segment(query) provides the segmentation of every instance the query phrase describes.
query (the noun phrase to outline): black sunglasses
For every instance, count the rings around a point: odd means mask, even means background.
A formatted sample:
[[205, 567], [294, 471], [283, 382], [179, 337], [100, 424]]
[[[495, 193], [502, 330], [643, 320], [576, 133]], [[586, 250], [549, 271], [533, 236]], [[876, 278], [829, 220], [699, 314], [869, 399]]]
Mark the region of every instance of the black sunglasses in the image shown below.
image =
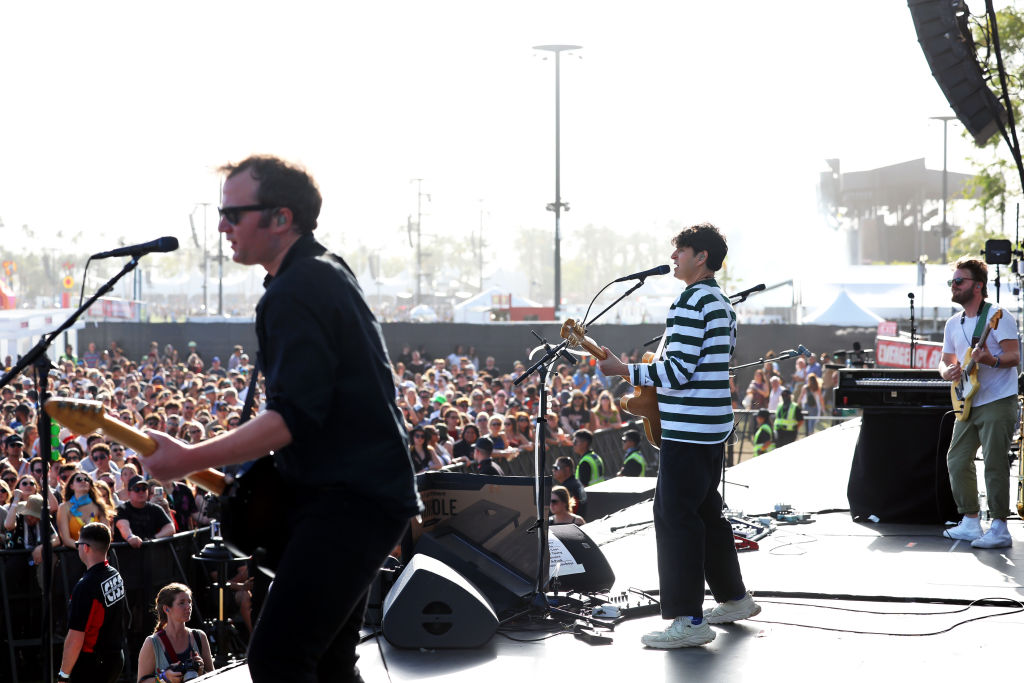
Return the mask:
[[974, 278], [957, 277], [947, 281], [947, 286], [957, 285], [958, 286], [962, 285], [964, 281], [974, 281]]
[[237, 225], [243, 212], [272, 210], [278, 207], [268, 206], [260, 204], [225, 207], [218, 207], [218, 214], [231, 225]]
[[96, 462], [108, 459], [110, 457], [106, 454], [102, 453], [97, 453], [93, 455], [92, 454], [91, 459]]
[[149, 488], [147, 484], [140, 484], [130, 489], [134, 492], [148, 492]]
[[70, 480], [72, 484], [77, 483], [89, 483], [90, 481], [91, 480], [87, 477], [77, 476]]

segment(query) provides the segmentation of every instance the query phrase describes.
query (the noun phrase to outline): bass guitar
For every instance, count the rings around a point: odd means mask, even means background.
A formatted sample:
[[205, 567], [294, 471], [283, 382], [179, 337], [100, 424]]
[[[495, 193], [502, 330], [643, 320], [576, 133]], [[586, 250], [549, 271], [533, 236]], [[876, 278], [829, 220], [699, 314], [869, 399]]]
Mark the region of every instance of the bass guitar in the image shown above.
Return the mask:
[[1003, 309], [997, 309], [991, 318], [980, 338], [977, 345], [971, 346], [966, 352], [961, 364], [962, 368], [959, 381], [951, 384], [950, 389], [953, 409], [957, 414], [957, 421], [965, 421], [970, 413], [972, 399], [979, 387], [977, 364], [972, 356], [974, 349], [984, 345], [991, 330], [996, 328], [1003, 313]]
[[[659, 448], [661, 444], [662, 430], [656, 389], [653, 387], [642, 386], [635, 387], [632, 395], [623, 396], [620, 400], [620, 409], [625, 412], [642, 418], [646, 437], [651, 444]], [[600, 360], [607, 359], [607, 353], [591, 339], [587, 335], [582, 324], [569, 318], [562, 326], [560, 332], [561, 337], [569, 341], [571, 345], [585, 350]], [[643, 355], [642, 363], [650, 363], [655, 359], [655, 353], [648, 352]]]
[[[272, 457], [268, 455], [246, 464], [238, 474], [228, 475], [211, 468], [189, 474], [186, 480], [217, 497], [222, 533], [227, 546], [240, 555], [252, 555], [263, 571], [273, 576], [286, 533], [281, 527], [280, 500], [285, 489]], [[43, 407], [50, 417], [76, 434], [87, 434], [97, 430], [140, 454], [142, 461], [156, 450], [157, 443], [141, 431], [107, 415], [102, 402], [89, 400], [50, 398]]]

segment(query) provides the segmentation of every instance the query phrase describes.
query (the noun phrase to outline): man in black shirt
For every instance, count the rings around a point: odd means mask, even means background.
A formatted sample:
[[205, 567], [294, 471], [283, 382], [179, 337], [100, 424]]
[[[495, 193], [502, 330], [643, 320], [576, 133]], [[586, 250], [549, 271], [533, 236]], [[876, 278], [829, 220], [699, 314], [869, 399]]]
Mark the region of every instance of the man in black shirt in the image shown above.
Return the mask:
[[107, 554], [111, 541], [111, 532], [105, 524], [94, 522], [82, 527], [76, 546], [79, 557], [87, 569], [72, 591], [69, 608], [69, 630], [65, 639], [58, 681], [98, 683], [111, 683], [119, 677], [125, 661], [121, 647], [126, 607], [124, 584], [118, 571], [107, 563]]
[[492, 456], [494, 445], [492, 440], [488, 437], [482, 437], [475, 442], [473, 473], [480, 474], [502, 476], [503, 472], [499, 466], [493, 461]]
[[[259, 344], [258, 367], [266, 379], [266, 410], [252, 420], [219, 437], [188, 446], [157, 432], [148, 433], [160, 445], [146, 462], [155, 476], [168, 482], [200, 469], [250, 461], [271, 451], [284, 489], [301, 489], [302, 495], [281, 514], [288, 527], [277, 533], [285, 540], [273, 585], [250, 641], [248, 664], [253, 681], [361, 681], [355, 662], [367, 588], [407, 527], [409, 518], [421, 511], [403, 420], [394, 399], [395, 388], [382, 333], [349, 266], [313, 238], [322, 201], [317, 185], [305, 171], [273, 157], [253, 157], [226, 167], [219, 229], [232, 247], [234, 262], [262, 266], [268, 273], [256, 312], [256, 331]], [[332, 579], [329, 589], [308, 577], [312, 566], [325, 567]], [[337, 433], [364, 434], [355, 447], [338, 449]], [[344, 542], [337, 542], [338, 519], [360, 519], [360, 523], [346, 526]]]
[[565, 487], [569, 492], [572, 497], [576, 499], [577, 503], [576, 513], [583, 516], [585, 512], [587, 499], [585, 490], [582, 484], [574, 475], [574, 463], [571, 457], [565, 456], [561, 456], [556, 460], [552, 470], [552, 478], [557, 484]]
[[129, 500], [118, 506], [114, 524], [121, 539], [134, 548], [141, 548], [143, 540], [173, 536], [174, 531], [173, 522], [162, 507], [148, 501], [149, 487], [146, 481], [140, 476], [135, 476], [128, 482]]

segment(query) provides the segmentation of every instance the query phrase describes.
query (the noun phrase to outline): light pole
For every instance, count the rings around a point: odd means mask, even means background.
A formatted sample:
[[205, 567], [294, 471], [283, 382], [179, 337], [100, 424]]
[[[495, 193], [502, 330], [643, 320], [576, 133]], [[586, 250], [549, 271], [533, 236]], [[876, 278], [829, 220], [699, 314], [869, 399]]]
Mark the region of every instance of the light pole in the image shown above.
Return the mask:
[[553, 211], [555, 216], [554, 273], [554, 311], [557, 319], [561, 301], [560, 235], [560, 216], [562, 209], [569, 210], [568, 204], [561, 201], [560, 190], [560, 54], [564, 51], [583, 49], [580, 45], [562, 45], [545, 45], [535, 46], [534, 49], [552, 52], [555, 56], [555, 201], [547, 206], [547, 210]]
[[933, 120], [941, 120], [943, 123], [943, 160], [942, 183], [942, 224], [940, 244], [943, 264], [947, 259], [947, 245], [948, 235], [947, 212], [948, 180], [947, 164], [948, 142], [948, 122], [951, 120], [956, 120], [956, 116], [938, 116], [936, 117], [929, 117]]
[[[208, 267], [207, 232], [207, 210], [211, 203], [207, 202], [200, 202], [195, 204], [192, 211], [189, 215], [189, 221], [192, 232], [193, 240], [197, 248], [201, 248], [203, 253], [203, 283], [202, 287], [203, 295], [203, 311], [204, 315], [209, 315], [208, 302], [208, 276], [209, 272]], [[203, 207], [203, 239], [201, 247], [196, 233], [194, 219], [194, 213], [199, 207]], [[188, 303], [186, 299], [186, 311], [188, 307]]]

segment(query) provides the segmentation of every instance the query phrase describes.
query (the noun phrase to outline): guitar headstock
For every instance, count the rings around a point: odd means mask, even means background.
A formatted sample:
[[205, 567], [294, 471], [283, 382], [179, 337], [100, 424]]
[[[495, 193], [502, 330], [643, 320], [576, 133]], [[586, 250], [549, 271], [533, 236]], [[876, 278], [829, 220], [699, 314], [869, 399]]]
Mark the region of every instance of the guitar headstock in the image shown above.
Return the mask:
[[51, 398], [44, 404], [44, 409], [50, 417], [76, 434], [88, 434], [103, 426], [106, 414], [102, 403], [98, 401], [66, 398]]
[[593, 340], [586, 336], [586, 330], [582, 324], [570, 318], [565, 321], [562, 326], [560, 332], [560, 336], [568, 341], [570, 345], [576, 348], [582, 348], [600, 360], [604, 360], [607, 356], [601, 347], [596, 344]]
[[1001, 318], [1003, 313], [1003, 309], [999, 308], [993, 315], [989, 322], [989, 327], [994, 330], [996, 329], [999, 322]]
[[560, 336], [564, 339], [569, 341], [571, 345], [577, 348], [581, 346], [585, 336], [585, 330], [582, 324], [570, 318], [565, 321], [562, 326], [560, 332]]

